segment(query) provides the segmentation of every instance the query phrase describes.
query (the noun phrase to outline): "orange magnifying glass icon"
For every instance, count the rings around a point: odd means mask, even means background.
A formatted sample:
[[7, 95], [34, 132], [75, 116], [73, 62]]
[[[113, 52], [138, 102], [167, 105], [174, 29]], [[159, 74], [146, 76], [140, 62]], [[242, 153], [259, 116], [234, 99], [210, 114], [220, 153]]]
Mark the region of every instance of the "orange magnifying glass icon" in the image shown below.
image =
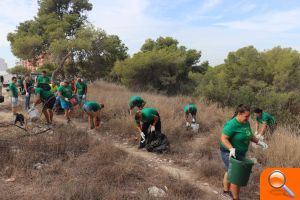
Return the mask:
[[270, 186], [276, 189], [282, 188], [283, 189], [288, 193], [290, 197], [295, 198], [295, 194], [292, 191], [292, 190], [288, 188], [285, 184], [286, 184], [286, 178], [284, 174], [280, 171], [278, 170], [274, 170], [269, 176], [268, 181], [270, 185]]

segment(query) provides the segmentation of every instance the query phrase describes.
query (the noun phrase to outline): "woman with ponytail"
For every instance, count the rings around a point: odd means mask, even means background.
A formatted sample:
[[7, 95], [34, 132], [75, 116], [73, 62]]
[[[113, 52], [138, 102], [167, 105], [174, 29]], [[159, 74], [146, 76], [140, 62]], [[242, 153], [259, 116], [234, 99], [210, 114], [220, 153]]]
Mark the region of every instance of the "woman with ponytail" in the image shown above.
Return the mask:
[[235, 200], [239, 200], [240, 186], [233, 184], [229, 183], [227, 177], [227, 173], [229, 166], [230, 161], [230, 157], [233, 157], [238, 160], [243, 160], [246, 156], [250, 141], [255, 143], [264, 149], [268, 148], [267, 144], [257, 139], [252, 132], [249, 121], [250, 113], [250, 108], [242, 104], [237, 107], [234, 115], [231, 120], [227, 121], [223, 129], [220, 140], [220, 148], [221, 156], [225, 166], [226, 171], [224, 177], [223, 181], [224, 191], [222, 195]]

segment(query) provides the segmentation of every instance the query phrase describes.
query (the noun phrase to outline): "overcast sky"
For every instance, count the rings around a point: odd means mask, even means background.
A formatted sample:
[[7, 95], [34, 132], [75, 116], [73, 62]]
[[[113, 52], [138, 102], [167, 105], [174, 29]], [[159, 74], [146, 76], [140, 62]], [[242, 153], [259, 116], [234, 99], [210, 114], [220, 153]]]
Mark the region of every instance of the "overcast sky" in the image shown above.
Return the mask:
[[[160, 36], [171, 36], [179, 40], [180, 44], [192, 48], [202, 51], [202, 61], [207, 60], [213, 65], [221, 64], [229, 52], [248, 45], [253, 45], [260, 50], [270, 49], [275, 46], [291, 47], [300, 51], [300, 0], [275, 0], [269, 1], [259, 0], [163, 0], [90, 0], [93, 4], [93, 9], [89, 14], [89, 21], [98, 27], [103, 29], [109, 33], [118, 35], [128, 47], [130, 55], [137, 52], [144, 41], [148, 38], [156, 38]], [[9, 44], [6, 39], [7, 33], [15, 30], [15, 28], [19, 23], [33, 18], [38, 9], [36, 0], [0, 0], [0, 25], [1, 29], [0, 34], [0, 57], [5, 59], [9, 66], [13, 66], [16, 59], [11, 53]]]

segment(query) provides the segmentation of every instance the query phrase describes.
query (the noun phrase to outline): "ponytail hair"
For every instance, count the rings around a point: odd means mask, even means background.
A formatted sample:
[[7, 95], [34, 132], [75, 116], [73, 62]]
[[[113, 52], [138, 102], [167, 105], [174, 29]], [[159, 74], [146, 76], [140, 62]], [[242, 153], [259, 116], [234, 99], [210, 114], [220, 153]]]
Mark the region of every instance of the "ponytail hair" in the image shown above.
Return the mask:
[[250, 111], [250, 107], [243, 104], [240, 104], [236, 109], [234, 114], [232, 118], [235, 118], [238, 114], [243, 113], [248, 111], [249, 113]]

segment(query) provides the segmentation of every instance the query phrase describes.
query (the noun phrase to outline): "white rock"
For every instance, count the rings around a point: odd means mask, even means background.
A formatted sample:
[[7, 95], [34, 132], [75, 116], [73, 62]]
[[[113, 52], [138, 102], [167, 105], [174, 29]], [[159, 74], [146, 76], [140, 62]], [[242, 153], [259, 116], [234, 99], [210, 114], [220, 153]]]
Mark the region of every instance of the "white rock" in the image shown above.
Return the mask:
[[5, 180], [7, 182], [14, 182], [15, 180], [15, 178], [10, 178]]
[[218, 191], [214, 190], [213, 191], [214, 194], [218, 194]]
[[43, 165], [44, 164], [38, 163], [34, 164], [33, 167], [34, 169], [38, 170], [42, 169]]
[[163, 198], [161, 197], [166, 197], [167, 195], [165, 191], [155, 186], [151, 186], [153, 187], [148, 188], [148, 191], [150, 195], [154, 197], [158, 197]]
[[209, 186], [209, 184], [207, 183], [203, 183], [204, 186]]

